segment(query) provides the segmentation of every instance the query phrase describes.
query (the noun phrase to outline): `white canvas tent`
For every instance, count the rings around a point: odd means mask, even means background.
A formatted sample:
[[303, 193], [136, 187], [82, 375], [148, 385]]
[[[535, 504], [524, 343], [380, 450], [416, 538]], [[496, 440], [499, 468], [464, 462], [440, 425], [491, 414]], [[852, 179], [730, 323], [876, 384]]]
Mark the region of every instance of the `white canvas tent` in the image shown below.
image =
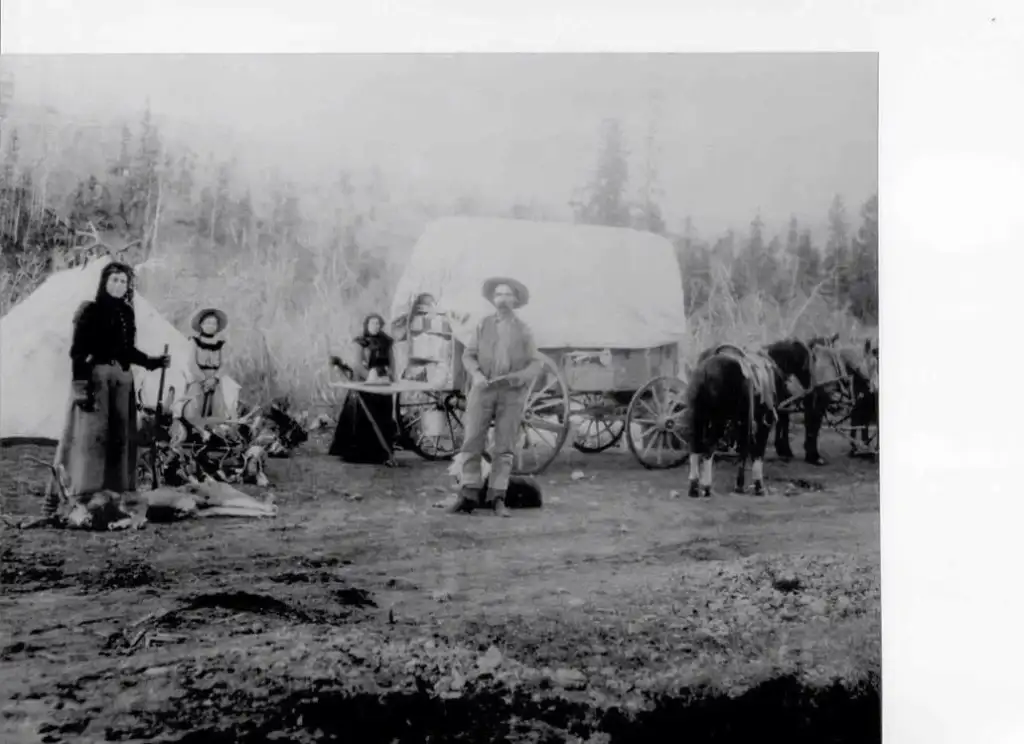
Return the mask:
[[[94, 299], [101, 272], [110, 259], [102, 258], [83, 267], [64, 270], [49, 277], [38, 289], [0, 320], [0, 439], [25, 438], [58, 440], [63, 429], [71, 381], [71, 361], [69, 357], [73, 315], [82, 302]], [[159, 355], [167, 343], [172, 363], [165, 376], [165, 402], [172, 386], [179, 402], [191, 377], [189, 366], [192, 345], [185, 336], [160, 315], [150, 303], [136, 292], [134, 302], [137, 326], [137, 347], [149, 355]], [[154, 406], [158, 395], [160, 372], [133, 367], [137, 391], [141, 391], [145, 406]], [[240, 385], [226, 376], [223, 380], [226, 401], [230, 409], [236, 409]]]
[[631, 229], [521, 220], [455, 217], [438, 220], [428, 225], [413, 250], [394, 295], [390, 317], [396, 318], [407, 312], [411, 299], [421, 293], [431, 293], [452, 320], [454, 333], [464, 344], [477, 320], [494, 309], [481, 295], [481, 285], [490, 276], [508, 275], [524, 283], [531, 292], [530, 303], [517, 312], [531, 326], [540, 349], [576, 348], [641, 349], [684, 342], [686, 327], [685, 307], [680, 271], [672, 244], [663, 237]]

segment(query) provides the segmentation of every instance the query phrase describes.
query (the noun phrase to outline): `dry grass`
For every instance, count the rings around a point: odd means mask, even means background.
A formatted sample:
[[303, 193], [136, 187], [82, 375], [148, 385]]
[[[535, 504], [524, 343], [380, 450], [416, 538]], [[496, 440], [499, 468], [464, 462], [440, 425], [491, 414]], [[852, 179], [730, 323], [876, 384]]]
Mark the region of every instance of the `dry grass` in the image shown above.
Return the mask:
[[[257, 247], [250, 238], [242, 249], [227, 249], [197, 235], [195, 227], [183, 227], [170, 210], [161, 217], [159, 247], [140, 271], [140, 290], [172, 324], [187, 333], [189, 316], [199, 307], [212, 305], [225, 309], [230, 319], [226, 360], [228, 373], [242, 384], [248, 400], [264, 401], [273, 396], [288, 395], [297, 405], [310, 407], [330, 401], [328, 355], [347, 353], [349, 341], [358, 331], [362, 317], [371, 312], [387, 313], [409, 239], [398, 227], [413, 212], [396, 213], [356, 237], [363, 266], [353, 266], [335, 246], [336, 219], [325, 205], [334, 194], [319, 194], [313, 210], [295, 239], [302, 247], [281, 241], [274, 245]], [[716, 260], [711, 267], [709, 301], [688, 318], [688, 335], [692, 342], [683, 345], [682, 370], [690, 369], [700, 351], [714, 344], [728, 342], [744, 346], [767, 343], [783, 337], [839, 333], [846, 339], [874, 333], [860, 325], [844, 308], [833, 308], [815, 291], [782, 304], [759, 290], [737, 301], [730, 289], [731, 265]], [[9, 255], [0, 270], [0, 313], [4, 314], [46, 279], [47, 264], [38, 254]], [[388, 262], [383, 272], [376, 271], [371, 278], [360, 278], [360, 270], [383, 256]], [[52, 256], [55, 270], [68, 265], [69, 255]]]
[[730, 267], [717, 262], [713, 267], [708, 303], [689, 316], [687, 333], [692, 342], [686, 345], [681, 356], [683, 369], [692, 369], [700, 352], [716, 344], [731, 343], [743, 347], [759, 346], [787, 337], [809, 338], [839, 333], [843, 339], [852, 340], [867, 337], [877, 338], [877, 328], [862, 325], [845, 307], [834, 308], [821, 296], [817, 287], [808, 295], [797, 295], [786, 303], [780, 303], [764, 292], [757, 290], [740, 299], [735, 298], [730, 291]]
[[[362, 317], [371, 312], [386, 312], [397, 277], [395, 269], [362, 285], [334, 251], [312, 250], [301, 262], [279, 251], [251, 252], [219, 259], [191, 246], [165, 246], [140, 272], [140, 290], [174, 325], [186, 332], [191, 314], [200, 306], [213, 305], [223, 308], [229, 317], [227, 372], [242, 384], [247, 398], [261, 401], [277, 395], [288, 395], [299, 406], [312, 407], [330, 402], [328, 355], [346, 353], [348, 342], [358, 331]], [[831, 309], [817, 293], [781, 304], [759, 292], [737, 300], [729, 291], [727, 267], [718, 265], [713, 273], [709, 302], [689, 318], [688, 336], [694, 341], [685, 345], [682, 357], [683, 370], [691, 368], [700, 351], [714, 344], [729, 342], [746, 346], [766, 343], [791, 335], [805, 337], [839, 332], [845, 339], [874, 334], [843, 309]], [[4, 313], [45, 279], [42, 262], [29, 260], [0, 274], [0, 308]]]
[[[302, 267], [288, 257], [247, 255], [229, 258], [204, 270], [184, 252], [170, 252], [156, 259], [153, 267], [140, 272], [140, 290], [177, 328], [186, 329], [192, 313], [201, 306], [214, 305], [224, 310], [229, 318], [226, 353], [227, 370], [251, 397], [264, 400], [275, 395], [288, 395], [298, 404], [308, 406], [323, 402], [328, 394], [329, 369], [327, 361], [330, 354], [344, 354], [347, 340], [355, 336], [366, 313], [385, 310], [390, 300], [388, 287], [394, 283], [389, 276], [380, 277], [368, 285], [356, 288], [344, 267], [326, 252], [312, 255], [311, 266]], [[299, 272], [312, 274], [310, 280], [302, 277]]]

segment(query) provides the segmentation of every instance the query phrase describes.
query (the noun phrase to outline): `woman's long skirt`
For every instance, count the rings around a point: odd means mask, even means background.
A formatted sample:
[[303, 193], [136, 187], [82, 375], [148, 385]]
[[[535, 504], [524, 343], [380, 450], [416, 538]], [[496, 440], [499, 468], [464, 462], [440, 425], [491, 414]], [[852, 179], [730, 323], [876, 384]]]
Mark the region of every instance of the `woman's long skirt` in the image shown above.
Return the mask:
[[[385, 463], [389, 458], [389, 453], [382, 445], [374, 428], [355, 394], [350, 393], [346, 396], [329, 453], [347, 462], [377, 464]], [[392, 447], [397, 435], [397, 426], [393, 417], [394, 395], [361, 393], [362, 398], [389, 447]]]
[[69, 485], [69, 496], [78, 499], [102, 490], [108, 490], [120, 493], [137, 491], [137, 421], [134, 381], [131, 371], [116, 364], [96, 366], [93, 370], [91, 383], [95, 399], [95, 411], [85, 412], [75, 404], [72, 395], [69, 401], [64, 431], [55, 456], [55, 463], [63, 466]]
[[197, 380], [190, 383], [186, 388], [184, 395], [185, 399], [191, 399], [183, 408], [182, 417], [194, 422], [211, 417], [224, 419], [229, 418], [223, 385], [219, 382], [211, 392], [204, 392], [202, 388], [202, 380]]

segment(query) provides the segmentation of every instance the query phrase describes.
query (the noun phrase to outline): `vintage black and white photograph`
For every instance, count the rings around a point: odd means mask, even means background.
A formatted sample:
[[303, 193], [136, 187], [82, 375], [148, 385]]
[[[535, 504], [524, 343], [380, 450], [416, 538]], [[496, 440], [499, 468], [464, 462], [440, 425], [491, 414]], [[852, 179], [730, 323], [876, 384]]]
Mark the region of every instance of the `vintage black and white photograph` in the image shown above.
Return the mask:
[[655, 53], [10, 55], [0, 60], [0, 394], [0, 694], [2, 742], [749, 742], [778, 734], [790, 742], [881, 742], [879, 211], [879, 54], [826, 52]]

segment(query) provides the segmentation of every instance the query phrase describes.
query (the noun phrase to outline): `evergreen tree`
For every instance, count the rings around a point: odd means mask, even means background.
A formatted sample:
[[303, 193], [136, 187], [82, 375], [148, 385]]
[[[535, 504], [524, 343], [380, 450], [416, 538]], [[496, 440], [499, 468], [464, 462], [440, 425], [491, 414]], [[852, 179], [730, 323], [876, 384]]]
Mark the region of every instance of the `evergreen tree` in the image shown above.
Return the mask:
[[658, 182], [656, 163], [660, 157], [657, 141], [658, 96], [653, 96], [648, 128], [644, 140], [644, 164], [640, 197], [634, 222], [634, 227], [658, 234], [665, 234], [666, 227], [659, 201], [662, 195]]
[[862, 223], [852, 243], [849, 269], [848, 273], [851, 310], [856, 317], [869, 322], [877, 322], [878, 316], [878, 202], [877, 195], [872, 195], [861, 208]]
[[744, 247], [732, 263], [731, 270], [732, 292], [737, 299], [759, 290], [767, 288], [768, 284], [762, 284], [763, 265], [766, 259], [763, 231], [764, 225], [759, 212], [751, 222], [748, 239]]
[[673, 241], [680, 269], [684, 294], [685, 310], [688, 315], [707, 303], [711, 284], [711, 251], [708, 245], [699, 239], [691, 218], [688, 215], [684, 222], [682, 235], [675, 237]]
[[822, 281], [822, 257], [817, 248], [813, 245], [810, 229], [804, 229], [800, 234], [799, 240], [795, 252], [797, 263], [797, 285], [804, 294], [808, 293]]
[[602, 143], [596, 170], [590, 183], [585, 188], [581, 199], [572, 203], [576, 221], [584, 223], [611, 226], [628, 226], [632, 223], [630, 209], [626, 199], [626, 190], [628, 179], [628, 157], [621, 125], [617, 119], [606, 119], [602, 126]]
[[800, 238], [799, 231], [799, 224], [795, 215], [791, 215], [787, 229], [786, 245], [785, 249], [788, 254], [796, 256]]
[[838, 193], [834, 198], [828, 213], [829, 230], [825, 253], [824, 267], [826, 275], [832, 280], [826, 288], [826, 295], [839, 304], [845, 303], [849, 295], [848, 265], [849, 261], [849, 230], [844, 201]]

